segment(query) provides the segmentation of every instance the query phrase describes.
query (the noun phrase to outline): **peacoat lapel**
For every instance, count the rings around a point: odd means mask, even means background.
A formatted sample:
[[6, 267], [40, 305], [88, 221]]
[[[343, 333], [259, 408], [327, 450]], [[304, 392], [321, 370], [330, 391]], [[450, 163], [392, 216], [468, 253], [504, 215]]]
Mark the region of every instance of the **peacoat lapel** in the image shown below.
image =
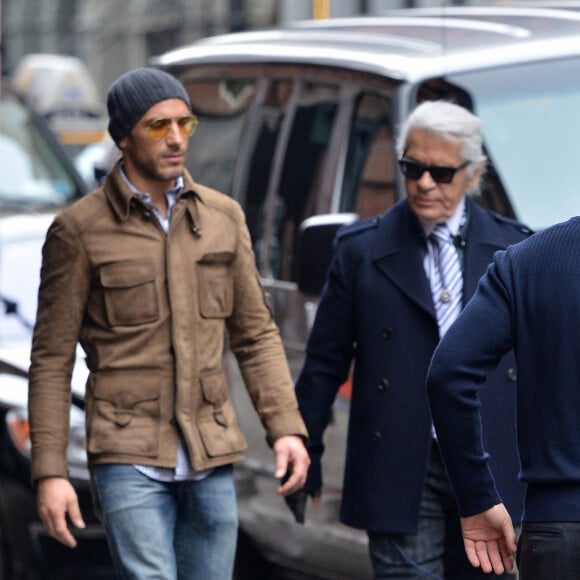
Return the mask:
[[410, 209], [405, 199], [381, 217], [371, 256], [372, 261], [379, 272], [385, 277], [420, 308], [435, 318], [435, 313], [429, 284], [424, 270], [423, 261], [426, 249], [424, 234], [417, 219]]

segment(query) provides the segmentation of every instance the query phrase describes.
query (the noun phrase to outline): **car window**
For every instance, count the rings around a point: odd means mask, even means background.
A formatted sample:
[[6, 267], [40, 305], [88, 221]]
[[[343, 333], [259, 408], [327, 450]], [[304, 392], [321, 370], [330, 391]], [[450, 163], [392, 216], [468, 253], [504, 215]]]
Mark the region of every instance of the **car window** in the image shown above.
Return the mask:
[[390, 100], [382, 96], [371, 94], [362, 94], [358, 99], [354, 112], [345, 167], [340, 207], [340, 212], [353, 212], [364, 218], [381, 214], [396, 202], [395, 177], [396, 154], [394, 149]]
[[0, 205], [3, 210], [12, 209], [23, 209], [30, 210], [65, 205], [78, 195], [77, 185], [72, 179], [50, 143], [39, 129], [27, 110], [15, 97], [7, 93], [2, 95], [0, 107], [0, 172], [3, 177], [0, 183]]
[[565, 168], [574, 168], [578, 163], [578, 139], [580, 125], [580, 58], [492, 69], [475, 73], [454, 76], [452, 80], [471, 93], [475, 112], [482, 118], [487, 153], [508, 195], [515, 216], [537, 230], [580, 214], [580, 198], [576, 181]]

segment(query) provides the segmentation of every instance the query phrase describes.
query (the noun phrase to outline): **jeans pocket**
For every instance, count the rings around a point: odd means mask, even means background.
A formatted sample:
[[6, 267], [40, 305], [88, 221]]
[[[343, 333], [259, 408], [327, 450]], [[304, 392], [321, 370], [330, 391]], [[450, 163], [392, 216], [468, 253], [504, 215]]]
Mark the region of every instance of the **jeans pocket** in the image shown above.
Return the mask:
[[521, 577], [527, 580], [545, 580], [549, 578], [565, 579], [561, 565], [562, 561], [563, 537], [562, 531], [556, 525], [544, 524], [523, 524], [519, 540], [516, 560]]

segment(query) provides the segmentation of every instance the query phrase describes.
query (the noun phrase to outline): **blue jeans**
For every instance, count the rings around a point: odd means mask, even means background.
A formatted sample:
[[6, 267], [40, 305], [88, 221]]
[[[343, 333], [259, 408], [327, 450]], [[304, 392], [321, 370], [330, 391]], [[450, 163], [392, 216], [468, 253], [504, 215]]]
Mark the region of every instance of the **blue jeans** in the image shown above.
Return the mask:
[[105, 529], [116, 570], [120, 578], [136, 580], [223, 580], [231, 578], [235, 556], [238, 522], [232, 465], [217, 468], [203, 480], [166, 483], [152, 480], [131, 465], [106, 464], [93, 466], [91, 470], [91, 481], [95, 510]]
[[524, 522], [518, 542], [517, 563], [521, 580], [544, 580], [550, 578], [561, 580], [578, 580], [580, 576], [580, 522]]
[[375, 580], [396, 579], [468, 580], [515, 577], [506, 574], [501, 576], [483, 573], [480, 568], [474, 568], [469, 562], [465, 554], [456, 500], [448, 480], [438, 447], [435, 443], [432, 450], [420, 506], [417, 534], [382, 534], [369, 532], [369, 549]]

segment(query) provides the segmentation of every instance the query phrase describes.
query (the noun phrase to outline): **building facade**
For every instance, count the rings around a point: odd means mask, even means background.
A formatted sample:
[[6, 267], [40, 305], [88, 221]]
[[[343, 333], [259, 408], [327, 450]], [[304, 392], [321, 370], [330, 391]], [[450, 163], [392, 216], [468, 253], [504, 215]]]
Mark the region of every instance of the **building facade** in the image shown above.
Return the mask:
[[[146, 64], [149, 58], [177, 46], [191, 42], [199, 38], [233, 31], [265, 28], [299, 20], [312, 18], [314, 0], [163, 0], [41, 0], [0, 0], [2, 29], [1, 34], [2, 46], [1, 65], [3, 74], [10, 75], [25, 55], [35, 53], [51, 53], [77, 56], [85, 62], [103, 96], [111, 82], [118, 76], [129, 69]], [[395, 8], [421, 6], [436, 6], [471, 3], [467, 1], [444, 0], [327, 0], [330, 17], [376, 14]]]

